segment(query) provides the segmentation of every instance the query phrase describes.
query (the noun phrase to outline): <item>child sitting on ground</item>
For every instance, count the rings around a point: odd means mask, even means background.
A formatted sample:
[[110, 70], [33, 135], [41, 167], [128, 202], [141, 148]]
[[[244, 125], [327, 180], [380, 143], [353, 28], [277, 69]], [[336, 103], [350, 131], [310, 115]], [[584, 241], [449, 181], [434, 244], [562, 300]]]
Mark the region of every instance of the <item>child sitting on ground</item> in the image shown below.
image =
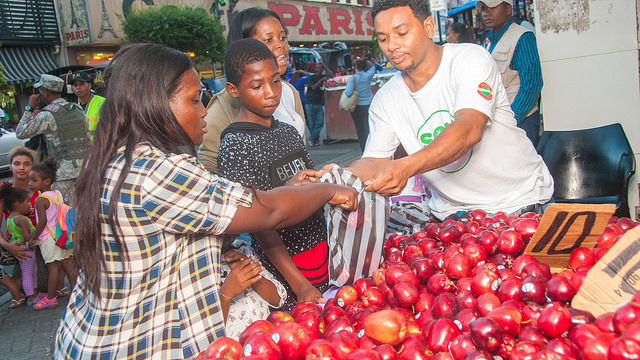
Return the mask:
[[[226, 91], [233, 97], [240, 99], [241, 109], [235, 121], [222, 132], [218, 159], [220, 176], [260, 190], [268, 190], [284, 185], [300, 170], [307, 170], [310, 176], [321, 176], [320, 172], [313, 170], [314, 166], [301, 137], [294, 127], [276, 120], [272, 116], [280, 101], [282, 85], [275, 56], [266, 45], [256, 39], [242, 39], [230, 45], [225, 56], [225, 70], [227, 74]], [[288, 295], [282, 310], [290, 310], [299, 301], [314, 301], [323, 302], [322, 293], [328, 289], [328, 256], [327, 233], [323, 210], [321, 208], [304, 221], [294, 226], [277, 231], [265, 231], [250, 234], [254, 240], [251, 244], [265, 269], [286, 287]]]
[[223, 312], [226, 316], [225, 328], [227, 337], [237, 339], [247, 325], [259, 320], [264, 320], [269, 314], [269, 306], [276, 308], [280, 307], [285, 301], [287, 295], [284, 286], [262, 267], [255, 257], [250, 245], [245, 241], [226, 236], [222, 246], [223, 262], [221, 266], [222, 276], [222, 282], [220, 290], [220, 297]]
[[52, 185], [55, 181], [57, 167], [55, 161], [50, 158], [31, 167], [29, 187], [40, 194], [35, 203], [37, 223], [35, 230], [31, 236], [30, 244], [34, 245], [38, 242], [49, 273], [48, 282], [48, 294], [32, 306], [37, 310], [58, 306], [56, 290], [59, 279], [62, 273], [61, 266], [67, 274], [72, 290], [75, 285], [77, 274], [75, 266], [71, 258], [73, 254], [73, 249], [64, 249], [56, 245], [54, 237], [56, 226], [56, 218], [58, 205], [64, 202], [60, 192], [52, 189]]
[[9, 308], [15, 308], [21, 306], [26, 300], [31, 304], [36, 297], [37, 279], [36, 259], [34, 250], [35, 247], [28, 246], [27, 242], [30, 238], [31, 234], [35, 229], [28, 217], [30, 210], [30, 200], [29, 193], [22, 188], [16, 187], [9, 183], [5, 183], [0, 188], [0, 196], [4, 209], [9, 210], [10, 214], [6, 222], [7, 230], [11, 237], [10, 242], [20, 244], [21, 249], [31, 247], [30, 251], [24, 253], [28, 258], [19, 261], [20, 267], [22, 274], [22, 285], [26, 298], [12, 299]]

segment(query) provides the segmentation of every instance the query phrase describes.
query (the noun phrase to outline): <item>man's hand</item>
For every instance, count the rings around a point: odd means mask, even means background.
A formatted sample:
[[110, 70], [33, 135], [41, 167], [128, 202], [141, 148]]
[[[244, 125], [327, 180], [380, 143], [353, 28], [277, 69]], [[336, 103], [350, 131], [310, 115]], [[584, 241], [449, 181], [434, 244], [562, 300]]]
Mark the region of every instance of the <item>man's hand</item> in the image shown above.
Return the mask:
[[366, 192], [367, 191], [372, 191], [384, 196], [391, 196], [399, 194], [405, 187], [409, 178], [414, 175], [408, 169], [406, 162], [401, 159], [388, 161], [380, 165], [370, 179], [364, 182]]
[[31, 94], [29, 98], [28, 105], [35, 109], [40, 103], [42, 96], [41, 94]]

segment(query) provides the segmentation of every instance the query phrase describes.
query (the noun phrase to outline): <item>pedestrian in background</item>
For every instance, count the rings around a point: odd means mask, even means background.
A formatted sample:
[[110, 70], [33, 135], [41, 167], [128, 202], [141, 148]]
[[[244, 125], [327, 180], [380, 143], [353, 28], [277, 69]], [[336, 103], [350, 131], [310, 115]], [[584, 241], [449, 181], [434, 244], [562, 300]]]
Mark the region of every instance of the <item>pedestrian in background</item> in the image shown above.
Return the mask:
[[92, 137], [95, 129], [99, 120], [99, 112], [100, 108], [105, 101], [104, 97], [94, 94], [92, 87], [92, 81], [88, 73], [81, 71], [71, 74], [71, 80], [72, 90], [78, 99], [78, 103], [83, 109], [88, 119], [88, 129]]
[[315, 65], [315, 69], [308, 69], [311, 73], [308, 78], [307, 85], [306, 102], [305, 106], [309, 121], [310, 136], [309, 137], [309, 145], [313, 147], [320, 145], [319, 139], [320, 133], [324, 125], [324, 106], [325, 102], [324, 91], [322, 87], [325, 81], [334, 77], [334, 73], [321, 61]]
[[7, 120], [7, 116], [3, 109], [1, 107], [0, 110], [0, 126], [5, 129], [7, 129], [8, 122]]
[[[81, 170], [85, 152], [91, 144], [91, 140], [88, 128], [88, 119], [79, 105], [71, 103], [60, 97], [65, 82], [57, 76], [42, 74], [39, 81], [33, 85], [35, 93], [29, 97], [29, 103], [16, 129], [16, 136], [20, 139], [27, 139], [42, 133], [47, 143], [48, 155], [59, 164], [55, 188], [62, 193], [65, 203], [73, 207], [75, 203], [75, 181]], [[41, 110], [35, 108], [42, 99], [47, 105]]]
[[362, 151], [364, 150], [369, 132], [369, 128], [368, 115], [369, 107], [373, 99], [373, 93], [371, 87], [371, 83], [375, 74], [376, 70], [373, 60], [365, 59], [356, 59], [355, 63], [356, 69], [356, 73], [348, 79], [345, 91], [345, 96], [352, 96], [355, 89], [358, 93], [358, 99], [356, 108], [351, 114], [355, 126], [359, 144]]
[[452, 23], [447, 26], [446, 35], [446, 43], [475, 43], [475, 39], [473, 31], [473, 28], [463, 23]]
[[496, 62], [513, 112], [519, 128], [523, 129], [535, 147], [537, 147], [540, 131], [541, 121], [538, 103], [543, 83], [541, 66], [534, 33], [528, 29], [515, 23], [512, 17], [512, 0], [478, 0], [476, 6], [482, 13], [483, 22], [489, 30], [487, 36], [490, 42], [488, 49]]
[[308, 73], [303, 69], [297, 69], [287, 74], [287, 81], [298, 91], [302, 106], [304, 111], [306, 125], [309, 129], [308, 117], [305, 105], [306, 101], [306, 85], [308, 81]]

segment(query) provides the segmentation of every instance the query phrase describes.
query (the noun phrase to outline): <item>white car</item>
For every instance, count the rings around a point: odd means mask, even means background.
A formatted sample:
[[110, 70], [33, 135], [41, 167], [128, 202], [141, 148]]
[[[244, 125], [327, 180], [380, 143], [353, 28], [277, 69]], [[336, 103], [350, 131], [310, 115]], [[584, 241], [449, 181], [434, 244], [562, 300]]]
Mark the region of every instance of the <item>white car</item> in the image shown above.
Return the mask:
[[15, 132], [10, 131], [0, 128], [0, 173], [5, 174], [9, 172], [9, 160], [8, 155], [11, 149], [18, 146], [24, 146], [27, 140], [21, 140], [17, 138]]

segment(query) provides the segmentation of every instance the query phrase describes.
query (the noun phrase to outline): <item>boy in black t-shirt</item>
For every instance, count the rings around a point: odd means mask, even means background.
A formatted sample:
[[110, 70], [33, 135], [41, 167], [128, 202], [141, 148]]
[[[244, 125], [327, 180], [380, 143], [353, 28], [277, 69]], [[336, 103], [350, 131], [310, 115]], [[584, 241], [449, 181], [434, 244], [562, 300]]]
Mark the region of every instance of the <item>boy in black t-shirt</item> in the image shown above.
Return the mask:
[[[245, 39], [234, 42], [228, 49], [225, 58], [225, 67], [227, 78], [226, 88], [229, 95], [240, 99], [241, 109], [235, 121], [222, 132], [218, 159], [220, 176], [260, 190], [268, 190], [285, 184], [302, 170], [305, 177], [321, 177], [321, 172], [313, 170], [314, 165], [299, 134], [293, 126], [275, 120], [272, 115], [279, 104], [282, 86], [275, 57], [266, 45], [255, 39]], [[288, 298], [282, 309], [289, 310], [299, 301], [314, 301], [323, 302], [322, 293], [328, 289], [328, 251], [326, 226], [322, 209], [298, 225], [277, 231], [268, 231], [251, 234], [252, 244], [264, 267], [287, 288]]]

